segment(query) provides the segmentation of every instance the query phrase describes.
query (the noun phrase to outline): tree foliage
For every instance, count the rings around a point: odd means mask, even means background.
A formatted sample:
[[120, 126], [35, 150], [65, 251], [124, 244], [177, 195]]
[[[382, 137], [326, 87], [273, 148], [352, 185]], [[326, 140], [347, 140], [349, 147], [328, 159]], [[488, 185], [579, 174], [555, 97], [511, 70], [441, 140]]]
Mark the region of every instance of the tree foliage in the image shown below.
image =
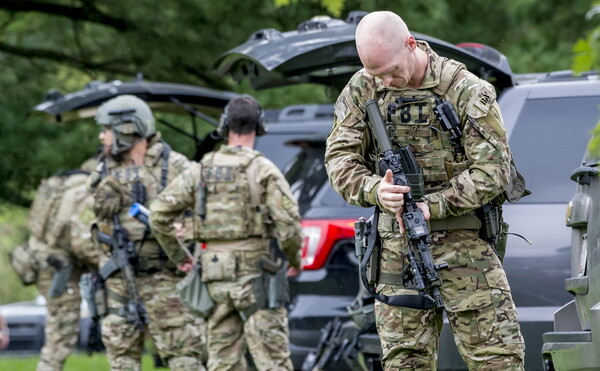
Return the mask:
[[[40, 177], [49, 175], [59, 168], [75, 167], [95, 151], [97, 130], [91, 121], [65, 126], [46, 124], [29, 114], [32, 107], [41, 102], [49, 89], [57, 89], [65, 93], [78, 90], [91, 80], [129, 80], [141, 72], [146, 80], [179, 82], [255, 94], [266, 107], [278, 107], [295, 103], [332, 101], [336, 97], [325, 89], [308, 86], [283, 88], [262, 92], [252, 92], [246, 83], [236, 87], [231, 80], [213, 75], [210, 66], [221, 53], [245, 41], [252, 32], [265, 28], [275, 28], [284, 31], [295, 29], [299, 23], [315, 15], [324, 14], [342, 18], [351, 10], [391, 10], [401, 15], [412, 30], [428, 34], [453, 43], [465, 41], [481, 42], [496, 48], [507, 55], [515, 72], [537, 72], [571, 68], [572, 46], [592, 28], [584, 16], [591, 6], [592, 1], [524, 0], [518, 2], [475, 0], [410, 1], [406, 0], [244, 0], [210, 1], [185, 0], [171, 1], [147, 0], [3, 0], [0, 4], [0, 61], [4, 72], [0, 74], [2, 134], [0, 138], [0, 199], [26, 206]], [[165, 133], [177, 149], [188, 144], [165, 129]]]

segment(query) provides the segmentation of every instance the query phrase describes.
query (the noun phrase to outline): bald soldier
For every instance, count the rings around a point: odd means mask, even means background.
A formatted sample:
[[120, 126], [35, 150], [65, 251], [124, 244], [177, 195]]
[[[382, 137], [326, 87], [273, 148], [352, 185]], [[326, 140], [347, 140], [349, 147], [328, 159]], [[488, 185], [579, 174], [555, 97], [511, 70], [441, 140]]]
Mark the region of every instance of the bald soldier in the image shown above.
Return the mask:
[[[328, 173], [333, 186], [348, 203], [364, 207], [377, 206], [379, 211], [378, 229], [382, 242], [379, 264], [380, 277], [375, 291], [384, 295], [416, 295], [414, 287], [404, 281], [401, 273], [407, 265], [408, 244], [400, 216], [404, 202], [404, 195], [411, 188], [393, 184], [390, 169], [382, 178], [377, 171], [378, 150], [367, 122], [365, 102], [374, 98], [386, 122], [387, 132], [394, 147], [408, 146], [414, 154], [423, 174], [425, 194], [418, 206], [429, 221], [432, 241], [430, 247], [435, 264], [448, 263], [448, 269], [439, 270], [443, 308], [418, 309], [375, 303], [376, 324], [383, 348], [383, 362], [385, 370], [436, 370], [439, 335], [442, 327], [442, 312], [446, 312], [461, 356], [471, 370], [523, 370], [524, 346], [509, 285], [499, 258], [490, 240], [480, 234], [481, 220], [476, 216], [485, 204], [499, 212], [504, 193], [510, 185], [511, 155], [494, 88], [468, 71], [463, 64], [437, 55], [426, 42], [416, 41], [401, 18], [392, 12], [373, 12], [363, 18], [356, 29], [357, 50], [364, 67], [351, 78], [336, 102], [334, 127], [328, 137], [325, 159]], [[456, 111], [456, 125], [463, 134], [454, 139], [441, 125], [433, 109], [444, 101]], [[397, 108], [388, 112], [390, 102]]]

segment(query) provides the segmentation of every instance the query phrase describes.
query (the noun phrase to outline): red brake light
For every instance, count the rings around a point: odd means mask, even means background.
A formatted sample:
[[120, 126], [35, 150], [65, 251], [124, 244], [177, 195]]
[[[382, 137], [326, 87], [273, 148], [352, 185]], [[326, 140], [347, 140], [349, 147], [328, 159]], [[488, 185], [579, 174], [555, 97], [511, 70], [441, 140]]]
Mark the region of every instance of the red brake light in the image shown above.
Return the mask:
[[335, 243], [341, 239], [354, 238], [354, 224], [355, 220], [304, 220], [302, 223], [304, 238], [302, 249], [302, 265], [304, 270], [314, 270], [322, 268], [326, 261]]

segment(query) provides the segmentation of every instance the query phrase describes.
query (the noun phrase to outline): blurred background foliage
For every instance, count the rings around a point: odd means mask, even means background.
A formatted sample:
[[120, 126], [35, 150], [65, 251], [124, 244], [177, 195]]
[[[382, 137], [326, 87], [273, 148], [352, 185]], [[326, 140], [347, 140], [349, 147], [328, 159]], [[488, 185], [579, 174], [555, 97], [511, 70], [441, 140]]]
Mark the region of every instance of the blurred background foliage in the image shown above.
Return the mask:
[[[401, 15], [412, 30], [452, 42], [480, 42], [496, 48], [507, 56], [514, 72], [519, 73], [574, 69], [578, 71], [597, 69], [599, 62], [600, 2], [589, 0], [531, 0], [509, 1], [461, 0], [420, 1], [408, 0], [230, 0], [226, 1], [188, 0], [170, 1], [150, 0], [1, 0], [0, 5], [0, 121], [2, 126], [0, 140], [0, 231], [5, 237], [0, 242], [0, 250], [8, 250], [25, 238], [26, 232], [20, 227], [6, 227], [6, 223], [22, 221], [35, 189], [41, 179], [61, 169], [76, 167], [96, 151], [98, 130], [91, 120], [65, 125], [43, 123], [40, 118], [30, 115], [31, 108], [42, 102], [48, 89], [56, 89], [64, 94], [82, 89], [89, 81], [133, 80], [139, 72], [149, 81], [168, 81], [254, 94], [268, 109], [291, 104], [332, 102], [337, 95], [321, 87], [299, 86], [255, 92], [246, 84], [236, 85], [231, 81], [212, 74], [210, 67], [219, 55], [245, 41], [252, 32], [266, 27], [287, 31], [316, 15], [344, 18], [352, 10], [391, 10]], [[188, 155], [193, 154], [193, 142], [160, 125], [160, 129], [174, 148]]]

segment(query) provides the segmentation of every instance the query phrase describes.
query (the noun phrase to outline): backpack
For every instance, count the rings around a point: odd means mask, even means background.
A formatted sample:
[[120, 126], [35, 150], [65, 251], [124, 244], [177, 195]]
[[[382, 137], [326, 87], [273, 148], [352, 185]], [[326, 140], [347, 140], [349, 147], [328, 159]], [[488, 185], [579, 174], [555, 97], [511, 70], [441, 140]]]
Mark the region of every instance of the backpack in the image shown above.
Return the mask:
[[54, 175], [42, 181], [36, 192], [33, 202], [30, 208], [28, 223], [28, 228], [31, 234], [43, 243], [47, 243], [46, 235], [52, 228], [56, 221], [56, 217], [61, 200], [66, 190], [65, 184], [65, 177], [60, 175]]

